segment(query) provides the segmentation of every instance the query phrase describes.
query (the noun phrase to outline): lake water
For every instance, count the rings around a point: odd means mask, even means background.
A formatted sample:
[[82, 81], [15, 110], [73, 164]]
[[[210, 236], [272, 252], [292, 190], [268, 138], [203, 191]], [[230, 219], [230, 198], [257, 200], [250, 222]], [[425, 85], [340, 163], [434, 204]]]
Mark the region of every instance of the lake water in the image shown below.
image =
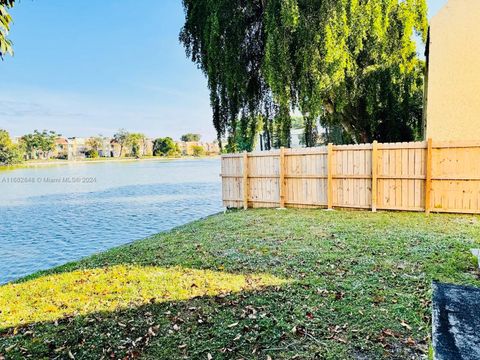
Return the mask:
[[46, 269], [151, 235], [206, 216], [222, 210], [221, 198], [220, 159], [197, 160], [149, 161], [91, 163], [81, 163], [0, 171], [0, 283], [5, 283], [39, 270]]

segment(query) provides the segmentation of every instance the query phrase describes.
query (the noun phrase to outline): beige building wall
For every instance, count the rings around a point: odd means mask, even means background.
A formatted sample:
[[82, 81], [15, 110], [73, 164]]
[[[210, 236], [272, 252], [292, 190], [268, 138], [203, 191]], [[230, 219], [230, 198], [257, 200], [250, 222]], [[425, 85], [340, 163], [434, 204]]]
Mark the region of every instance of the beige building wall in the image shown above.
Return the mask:
[[455, 140], [480, 140], [480, 0], [449, 0], [447, 4], [431, 21], [430, 32], [428, 76], [426, 127], [426, 136], [438, 141]]

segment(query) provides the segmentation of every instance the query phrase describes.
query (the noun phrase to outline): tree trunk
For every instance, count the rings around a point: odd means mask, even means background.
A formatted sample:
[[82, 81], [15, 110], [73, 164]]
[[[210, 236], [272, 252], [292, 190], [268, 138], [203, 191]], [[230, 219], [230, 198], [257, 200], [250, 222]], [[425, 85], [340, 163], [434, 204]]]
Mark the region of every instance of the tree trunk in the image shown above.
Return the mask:
[[353, 142], [357, 144], [359, 143], [357, 134], [352, 125], [346, 120], [342, 118], [342, 119], [340, 122], [342, 126], [345, 130], [352, 138]]

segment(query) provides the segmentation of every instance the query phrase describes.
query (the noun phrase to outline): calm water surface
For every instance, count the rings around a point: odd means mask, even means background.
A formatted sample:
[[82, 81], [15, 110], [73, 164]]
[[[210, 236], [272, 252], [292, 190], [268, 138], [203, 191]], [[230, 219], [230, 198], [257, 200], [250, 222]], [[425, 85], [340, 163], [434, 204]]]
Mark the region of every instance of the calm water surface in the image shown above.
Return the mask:
[[39, 270], [46, 269], [160, 232], [222, 210], [221, 200], [220, 159], [200, 160], [115, 162], [74, 164], [0, 171], [0, 283], [5, 283]]

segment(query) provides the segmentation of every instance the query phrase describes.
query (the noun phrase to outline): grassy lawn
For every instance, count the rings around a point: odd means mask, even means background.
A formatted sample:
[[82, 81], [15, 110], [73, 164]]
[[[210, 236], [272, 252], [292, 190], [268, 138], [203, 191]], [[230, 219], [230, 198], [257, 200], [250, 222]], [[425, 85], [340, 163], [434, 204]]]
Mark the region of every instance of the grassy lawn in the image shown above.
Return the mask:
[[128, 359], [132, 358], [159, 359], [418, 359], [426, 357], [429, 345], [431, 280], [480, 286], [480, 278], [469, 249], [480, 245], [480, 218], [472, 216], [432, 215], [405, 213], [381, 213], [308, 210], [250, 210], [222, 214], [49, 271], [33, 275], [17, 283], [0, 287], [0, 359]]

